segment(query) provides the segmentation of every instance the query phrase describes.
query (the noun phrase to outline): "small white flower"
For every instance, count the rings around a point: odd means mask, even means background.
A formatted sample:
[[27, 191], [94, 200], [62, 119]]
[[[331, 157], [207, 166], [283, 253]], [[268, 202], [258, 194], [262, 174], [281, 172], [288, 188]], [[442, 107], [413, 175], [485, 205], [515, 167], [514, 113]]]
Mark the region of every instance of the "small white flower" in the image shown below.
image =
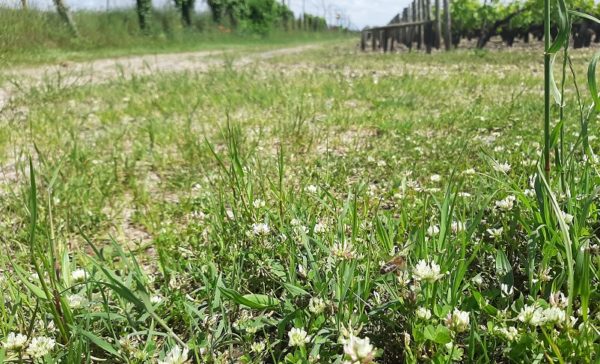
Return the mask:
[[415, 279], [419, 281], [423, 281], [432, 283], [444, 276], [440, 272], [440, 266], [433, 261], [428, 263], [424, 260], [420, 260], [417, 264], [413, 270], [413, 275]]
[[310, 337], [304, 329], [300, 328], [293, 328], [288, 332], [289, 342], [289, 346], [292, 347], [296, 346], [300, 347], [305, 345], [306, 343], [310, 342]]
[[518, 332], [516, 328], [511, 326], [512, 327], [504, 328], [500, 328], [496, 329], [496, 331], [499, 335], [503, 336], [506, 340], [511, 341], [515, 341], [518, 337]]
[[572, 224], [573, 220], [574, 220], [574, 216], [568, 213], [564, 212], [562, 212], [562, 216], [565, 223], [568, 225]]
[[524, 192], [525, 196], [530, 197], [528, 198], [532, 198], [535, 197], [536, 193], [534, 189], [525, 189]]
[[20, 351], [24, 348], [28, 338], [24, 335], [19, 333], [10, 332], [7, 337], [5, 342], [3, 345], [4, 348], [9, 351]]
[[478, 274], [471, 279], [471, 280], [475, 285], [480, 286], [484, 283], [484, 282], [483, 278], [481, 274]]
[[459, 333], [467, 330], [469, 326], [470, 320], [469, 313], [464, 311], [459, 310], [455, 308], [451, 314], [450, 312], [446, 318], [446, 326], [452, 330]]
[[349, 335], [351, 336], [345, 341], [344, 346], [344, 353], [350, 358], [353, 363], [371, 363], [375, 355], [374, 346], [370, 344], [370, 340], [368, 337], [362, 338], [357, 337], [353, 335]]
[[163, 298], [159, 295], [155, 295], [150, 298], [150, 302], [155, 305], [156, 305], [160, 304], [163, 300]]
[[553, 306], [546, 309], [542, 312], [543, 316], [543, 320], [545, 324], [562, 324], [566, 319], [566, 315], [565, 311], [558, 307]]
[[252, 227], [254, 235], [261, 236], [265, 236], [269, 234], [270, 232], [270, 227], [265, 223], [256, 223], [252, 225]]
[[318, 189], [317, 186], [313, 185], [309, 185], [304, 189], [308, 192], [313, 194], [317, 192]]
[[510, 211], [513, 207], [516, 200], [516, 196], [510, 195], [505, 198], [506, 199], [500, 200], [495, 202], [496, 207], [503, 211]]
[[432, 314], [430, 310], [426, 308], [422, 307], [418, 307], [416, 311], [416, 317], [423, 320], [428, 320], [431, 318]]
[[157, 364], [183, 364], [188, 362], [188, 354], [189, 350], [186, 348], [182, 349], [178, 346], [174, 346], [169, 352], [162, 361], [160, 359]]
[[512, 295], [514, 291], [514, 287], [506, 284], [502, 283], [500, 287], [501, 288], [501, 292], [503, 296], [510, 296]]
[[503, 227], [499, 227], [501, 228], [491, 228], [487, 229], [487, 232], [491, 238], [496, 239], [500, 238], [502, 234], [503, 230]]
[[565, 308], [568, 304], [568, 300], [563, 293], [559, 291], [550, 295], [549, 301], [552, 306], [561, 308]]
[[324, 300], [318, 297], [313, 297], [312, 299], [311, 297], [308, 307], [309, 311], [314, 314], [317, 315], [321, 313], [325, 310], [326, 306], [326, 304]]
[[84, 281], [87, 277], [87, 274], [85, 270], [83, 269], [75, 269], [71, 274], [71, 279], [75, 282], [80, 282]]
[[313, 231], [316, 235], [317, 234], [323, 233], [327, 231], [327, 225], [323, 223], [319, 222], [317, 223], [316, 223], [313, 229]]
[[463, 222], [457, 221], [453, 221], [451, 224], [451, 229], [453, 233], [457, 233], [465, 230], [466, 228], [466, 224]]
[[511, 169], [511, 168], [510, 164], [506, 163], [500, 163], [496, 161], [494, 161], [492, 166], [495, 171], [503, 173], [508, 173]]
[[430, 180], [433, 182], [440, 182], [441, 180], [441, 176], [437, 174], [434, 174], [430, 176]]
[[431, 225], [433, 226], [429, 226], [427, 230], [427, 235], [432, 236], [438, 235], [440, 230], [438, 225]]
[[518, 316], [518, 320], [524, 323], [534, 326], [541, 326], [544, 322], [544, 317], [541, 309], [534, 305], [525, 305], [520, 312]]
[[334, 244], [331, 250], [333, 255], [334, 256], [341, 259], [348, 260], [355, 258], [355, 254], [351, 244], [346, 241], [342, 242], [342, 243], [338, 242], [334, 243]]
[[476, 170], [474, 168], [471, 168], [464, 170], [462, 173], [466, 175], [472, 175], [476, 173]]
[[74, 294], [67, 297], [68, 304], [71, 309], [76, 310], [83, 308], [87, 303], [87, 299], [83, 296], [78, 294]]
[[32, 339], [27, 349], [27, 354], [34, 358], [40, 358], [48, 354], [54, 349], [55, 345], [55, 340], [51, 338], [40, 336], [41, 337], [36, 337]]
[[265, 201], [261, 199], [257, 199], [253, 201], [253, 206], [257, 209], [261, 208], [265, 206]]
[[265, 349], [266, 345], [264, 341], [258, 341], [260, 342], [255, 342], [251, 344], [251, 351], [257, 354], [261, 354]]
[[388, 166], [387, 165], [387, 164], [385, 160], [380, 160], [377, 162], [377, 166], [382, 167]]

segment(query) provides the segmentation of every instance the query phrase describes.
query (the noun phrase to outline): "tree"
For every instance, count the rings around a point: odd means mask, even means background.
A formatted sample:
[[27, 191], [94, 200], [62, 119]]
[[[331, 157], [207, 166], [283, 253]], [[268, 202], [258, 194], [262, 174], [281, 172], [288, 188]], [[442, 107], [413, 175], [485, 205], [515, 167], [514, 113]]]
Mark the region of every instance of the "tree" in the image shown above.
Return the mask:
[[190, 27], [192, 24], [192, 15], [194, 11], [195, 0], [175, 0], [175, 4], [176, 6], [179, 10], [181, 14], [182, 20], [185, 25], [185, 26]]
[[65, 3], [61, 0], [53, 0], [54, 3], [58, 14], [69, 28], [75, 37], [78, 37], [79, 35], [76, 25], [73, 19], [72, 18], [68, 8]]
[[144, 31], [148, 30], [150, 22], [150, 18], [152, 7], [151, 0], [136, 0], [136, 9], [138, 17], [140, 29]]

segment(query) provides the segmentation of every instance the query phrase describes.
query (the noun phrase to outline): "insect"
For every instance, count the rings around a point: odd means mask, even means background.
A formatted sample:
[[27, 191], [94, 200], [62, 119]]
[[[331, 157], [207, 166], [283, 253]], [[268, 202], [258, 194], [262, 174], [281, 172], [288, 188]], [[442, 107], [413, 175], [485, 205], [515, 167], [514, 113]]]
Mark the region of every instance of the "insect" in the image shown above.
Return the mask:
[[386, 263], [381, 267], [380, 272], [382, 274], [386, 274], [397, 271], [398, 270], [405, 270], [407, 266], [407, 264], [406, 257], [401, 255], [397, 255]]

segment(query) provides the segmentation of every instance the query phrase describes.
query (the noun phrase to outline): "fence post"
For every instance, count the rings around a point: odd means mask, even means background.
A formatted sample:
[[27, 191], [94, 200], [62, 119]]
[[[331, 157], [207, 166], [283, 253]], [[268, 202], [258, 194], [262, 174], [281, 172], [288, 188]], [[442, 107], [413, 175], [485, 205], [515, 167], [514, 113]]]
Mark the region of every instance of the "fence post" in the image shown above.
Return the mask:
[[367, 38], [366, 40], [367, 34], [366, 30], [363, 29], [361, 32], [361, 49], [363, 52], [366, 50], [366, 46]]
[[428, 22], [424, 26], [425, 39], [426, 51], [427, 53], [431, 53], [432, 45], [432, 28], [430, 12], [430, 0], [423, 0], [423, 7], [425, 15], [424, 20]]
[[[407, 43], [407, 32], [406, 27], [402, 27], [404, 28], [401, 28], [401, 41], [406, 47]], [[408, 8], [404, 8], [402, 14], [402, 22], [405, 23], [407, 22], [408, 14]]]
[[451, 48], [451, 24], [450, 7], [449, 1], [451, 0], [443, 0], [444, 2], [444, 14], [445, 18], [444, 27], [445, 32], [444, 41], [446, 50], [450, 50]]
[[377, 32], [376, 30], [372, 30], [371, 33], [371, 34], [372, 52], [376, 51], [377, 47], [377, 39], [376, 41], [377, 36]]
[[441, 28], [440, 7], [440, 0], [435, 0], [435, 31], [435, 46], [438, 50], [439, 49], [441, 44]]
[[[417, 21], [421, 22], [424, 18], [423, 5], [423, 0], [416, 0], [417, 2]], [[418, 25], [418, 49], [422, 49], [421, 48], [424, 42], [424, 25], [420, 24], [422, 25]]]

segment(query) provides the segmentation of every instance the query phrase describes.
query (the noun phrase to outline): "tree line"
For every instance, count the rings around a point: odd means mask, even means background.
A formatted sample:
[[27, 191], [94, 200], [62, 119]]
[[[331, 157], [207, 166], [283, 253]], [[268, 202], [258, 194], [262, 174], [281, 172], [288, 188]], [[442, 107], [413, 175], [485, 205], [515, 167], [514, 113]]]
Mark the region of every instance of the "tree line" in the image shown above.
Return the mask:
[[[286, 5], [273, 0], [206, 0], [213, 21], [218, 24], [222, 24], [234, 29], [241, 29], [254, 33], [264, 34], [273, 28], [296, 29], [315, 31], [320, 31], [328, 28], [325, 18], [304, 13], [300, 19], [295, 19], [294, 14]], [[140, 30], [144, 32], [149, 30], [152, 22], [152, 0], [135, 0], [135, 6]], [[193, 19], [195, 11], [196, 0], [173, 0], [173, 4], [180, 15], [183, 24], [190, 29], [193, 25]], [[64, 0], [53, 0], [57, 13], [69, 28], [74, 36], [79, 36], [77, 26]], [[24, 9], [28, 9], [28, 0], [21, 0], [21, 4]]]

